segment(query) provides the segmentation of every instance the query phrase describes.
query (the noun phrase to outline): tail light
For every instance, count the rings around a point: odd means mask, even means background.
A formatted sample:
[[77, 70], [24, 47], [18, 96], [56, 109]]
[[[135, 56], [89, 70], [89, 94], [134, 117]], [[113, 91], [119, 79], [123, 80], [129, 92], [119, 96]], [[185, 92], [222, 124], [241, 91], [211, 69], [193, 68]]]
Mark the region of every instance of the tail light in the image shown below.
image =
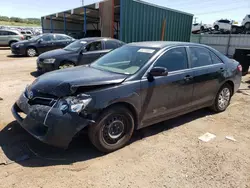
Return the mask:
[[240, 64], [237, 66], [237, 70], [241, 72], [242, 72], [242, 66]]

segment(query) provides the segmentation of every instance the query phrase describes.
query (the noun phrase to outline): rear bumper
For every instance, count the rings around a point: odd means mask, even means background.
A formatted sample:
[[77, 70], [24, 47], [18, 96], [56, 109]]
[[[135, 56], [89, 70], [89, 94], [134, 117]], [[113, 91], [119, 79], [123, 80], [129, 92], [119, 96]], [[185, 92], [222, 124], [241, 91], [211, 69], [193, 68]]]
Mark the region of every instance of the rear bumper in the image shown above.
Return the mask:
[[[69, 112], [63, 112], [56, 107], [56, 105], [52, 106], [53, 107], [42, 105], [29, 105], [27, 99], [23, 93], [14, 105], [13, 105], [12, 109], [12, 113], [15, 118], [22, 127], [33, 136], [39, 140], [50, 145], [57, 147], [63, 148], [67, 148], [72, 139], [75, 135], [78, 132], [88, 125], [92, 123], [93, 121], [80, 117], [77, 113]], [[23, 118], [19, 115], [22, 111], [27, 117]]]

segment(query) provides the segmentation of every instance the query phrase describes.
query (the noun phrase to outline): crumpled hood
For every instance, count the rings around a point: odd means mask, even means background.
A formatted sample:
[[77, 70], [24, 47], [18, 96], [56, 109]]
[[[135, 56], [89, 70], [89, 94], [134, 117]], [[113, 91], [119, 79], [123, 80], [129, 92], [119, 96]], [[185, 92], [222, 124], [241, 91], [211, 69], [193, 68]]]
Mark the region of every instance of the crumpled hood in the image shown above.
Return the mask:
[[63, 55], [65, 55], [74, 53], [76, 53], [72, 51], [68, 51], [63, 49], [57, 49], [43, 53], [39, 56], [39, 58], [48, 59], [46, 58], [51, 58]]
[[73, 88], [84, 86], [96, 86], [113, 84], [117, 84], [122, 82], [126, 79], [127, 75], [119, 74], [100, 70], [92, 68], [88, 66], [76, 66], [78, 67], [69, 68], [55, 71], [47, 73], [37, 78], [28, 89], [36, 93], [36, 92], [53, 95], [59, 97], [70, 95], [74, 92]]

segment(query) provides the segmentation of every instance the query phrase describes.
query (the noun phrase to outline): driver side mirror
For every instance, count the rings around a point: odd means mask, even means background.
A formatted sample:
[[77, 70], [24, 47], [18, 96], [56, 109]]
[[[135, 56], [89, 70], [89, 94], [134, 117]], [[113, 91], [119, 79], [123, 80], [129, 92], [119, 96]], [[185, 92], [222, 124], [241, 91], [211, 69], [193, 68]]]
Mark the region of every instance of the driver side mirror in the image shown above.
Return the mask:
[[83, 49], [81, 49], [80, 53], [82, 54], [86, 52], [87, 52], [87, 50], [85, 46]]
[[147, 77], [150, 82], [153, 81], [155, 76], [166, 76], [168, 75], [168, 71], [167, 68], [161, 67], [153, 67], [150, 71], [149, 73], [148, 71]]
[[43, 39], [39, 39], [38, 42], [39, 43], [43, 42]]

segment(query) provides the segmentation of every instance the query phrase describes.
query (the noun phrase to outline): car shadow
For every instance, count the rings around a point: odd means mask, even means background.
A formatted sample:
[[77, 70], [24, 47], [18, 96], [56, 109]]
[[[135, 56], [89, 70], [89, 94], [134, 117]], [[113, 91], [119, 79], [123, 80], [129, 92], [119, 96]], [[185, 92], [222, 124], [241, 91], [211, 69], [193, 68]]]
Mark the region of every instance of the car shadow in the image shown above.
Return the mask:
[[30, 75], [36, 78], [43, 74], [42, 72], [36, 71], [32, 71], [34, 72], [30, 72]]
[[[83, 133], [74, 139], [67, 150], [58, 149], [48, 145], [44, 144], [28, 134], [15, 120], [7, 125], [4, 129], [0, 131], [0, 147], [2, 148], [3, 154], [6, 158], [7, 164], [14, 162], [26, 167], [36, 167], [56, 165], [65, 165], [75, 163], [73, 162], [85, 161], [103, 156], [104, 154], [98, 151], [90, 142], [86, 133]], [[212, 114], [212, 112], [206, 109], [202, 109], [182, 116], [177, 118], [162, 122], [149, 127], [144, 128], [139, 130], [134, 133], [129, 144], [148, 137], [153, 136], [167, 130], [177, 127], [194, 120]], [[1, 159], [1, 152], [0, 157]], [[1, 166], [1, 160], [0, 163]]]
[[27, 59], [27, 56], [21, 55], [9, 54], [11, 55], [7, 55], [7, 57], [12, 58], [25, 58], [26, 57]]

